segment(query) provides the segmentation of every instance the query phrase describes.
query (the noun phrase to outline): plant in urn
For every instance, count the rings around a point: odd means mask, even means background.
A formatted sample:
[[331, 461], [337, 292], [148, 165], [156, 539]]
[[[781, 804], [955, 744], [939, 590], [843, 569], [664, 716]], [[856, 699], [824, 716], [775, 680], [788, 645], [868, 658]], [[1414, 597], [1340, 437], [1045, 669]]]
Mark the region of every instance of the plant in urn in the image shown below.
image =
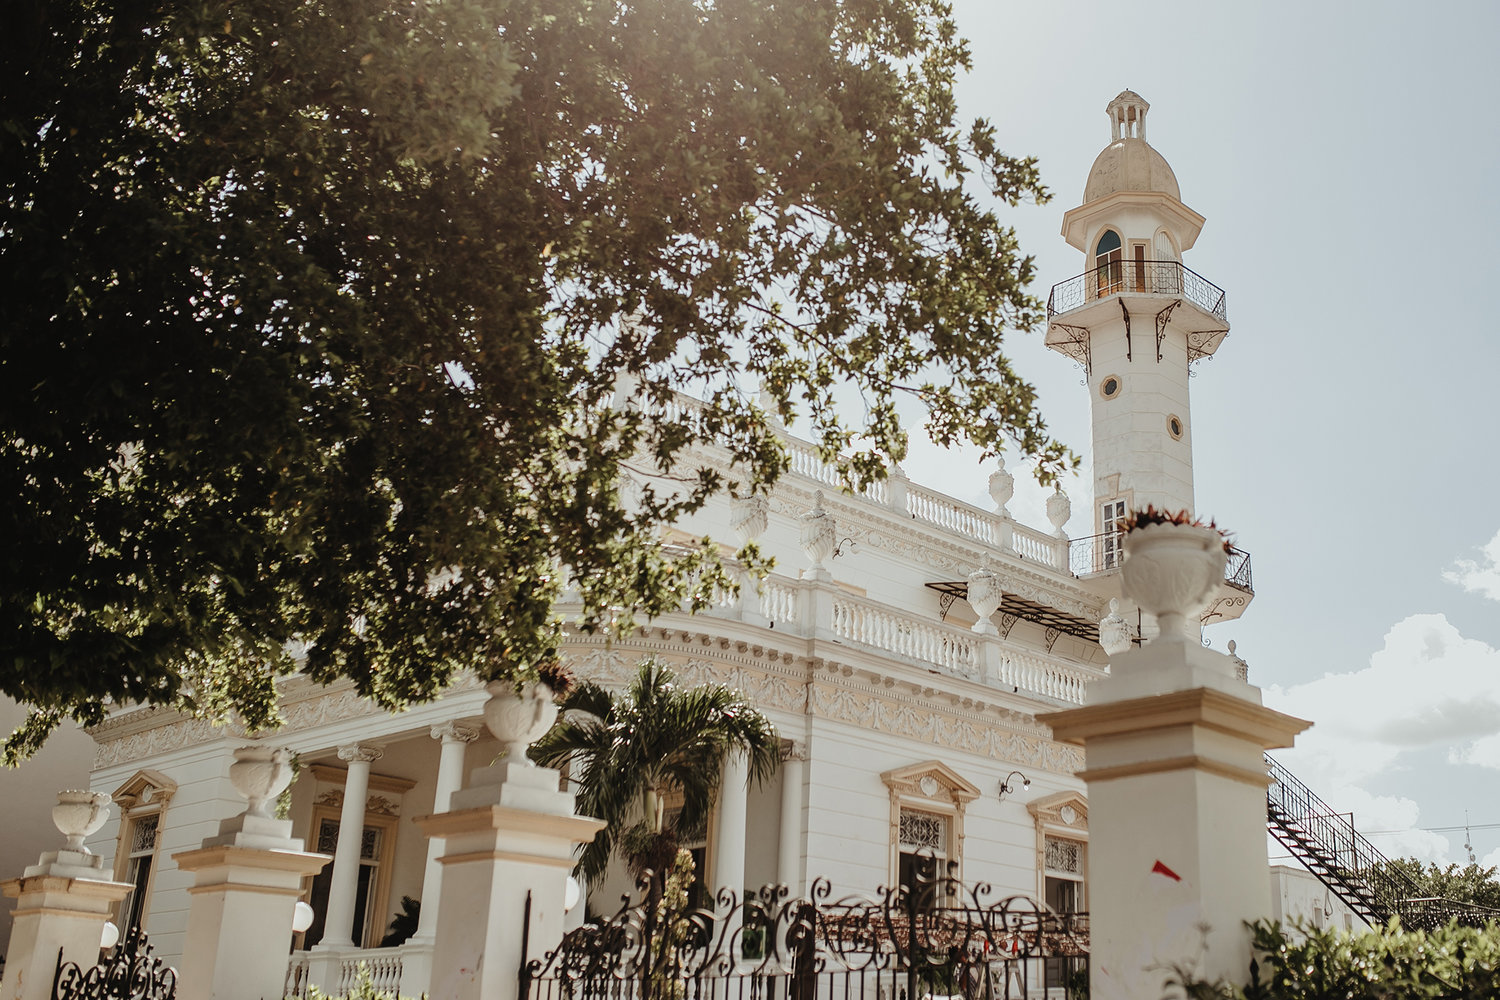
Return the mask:
[[1186, 616], [1203, 608], [1222, 582], [1230, 542], [1212, 522], [1207, 524], [1194, 520], [1187, 511], [1170, 513], [1149, 507], [1133, 514], [1123, 523], [1125, 559], [1122, 569], [1125, 594], [1158, 619], [1160, 633], [1156, 641], [1185, 643], [1183, 630]]

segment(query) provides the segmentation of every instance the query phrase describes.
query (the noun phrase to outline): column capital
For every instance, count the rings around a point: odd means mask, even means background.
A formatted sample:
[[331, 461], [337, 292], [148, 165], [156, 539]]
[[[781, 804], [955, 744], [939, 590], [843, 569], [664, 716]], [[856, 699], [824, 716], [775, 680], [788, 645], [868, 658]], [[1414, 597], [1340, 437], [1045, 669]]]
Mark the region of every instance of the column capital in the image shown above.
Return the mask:
[[788, 740], [783, 743], [781, 755], [783, 761], [795, 761], [804, 762], [809, 759], [809, 751], [806, 741]]
[[440, 740], [445, 743], [468, 743], [478, 739], [479, 733], [476, 728], [465, 726], [453, 721], [438, 724], [430, 727], [430, 737], [435, 740]]
[[383, 756], [383, 749], [375, 746], [357, 743], [353, 743], [337, 747], [337, 754], [340, 760], [351, 764], [355, 762], [372, 763]]

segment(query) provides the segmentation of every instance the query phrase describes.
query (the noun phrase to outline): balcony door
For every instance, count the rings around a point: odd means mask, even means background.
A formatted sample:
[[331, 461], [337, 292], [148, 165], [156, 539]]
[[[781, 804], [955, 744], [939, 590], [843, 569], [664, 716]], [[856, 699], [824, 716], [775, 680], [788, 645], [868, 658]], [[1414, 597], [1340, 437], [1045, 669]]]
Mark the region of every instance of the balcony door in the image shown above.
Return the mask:
[[1096, 281], [1096, 297], [1103, 298], [1123, 290], [1123, 250], [1120, 235], [1112, 230], [1107, 230], [1101, 236], [1097, 244], [1094, 257]]

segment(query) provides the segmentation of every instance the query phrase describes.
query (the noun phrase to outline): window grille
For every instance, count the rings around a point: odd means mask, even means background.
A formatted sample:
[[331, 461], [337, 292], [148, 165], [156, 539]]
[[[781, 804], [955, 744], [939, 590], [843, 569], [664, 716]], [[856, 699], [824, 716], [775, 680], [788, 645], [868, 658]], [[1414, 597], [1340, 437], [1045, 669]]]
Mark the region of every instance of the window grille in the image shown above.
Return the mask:
[[947, 849], [947, 818], [940, 815], [903, 809], [900, 814], [899, 839], [902, 848], [915, 850], [925, 848], [940, 853], [945, 853]]
[[142, 852], [148, 852], [153, 851], [156, 845], [156, 840], [159, 823], [159, 816], [155, 814], [138, 817], [131, 823], [132, 841], [129, 853], [133, 855]]
[[1082, 875], [1083, 846], [1081, 842], [1048, 836], [1045, 840], [1045, 867], [1049, 871], [1078, 875]]

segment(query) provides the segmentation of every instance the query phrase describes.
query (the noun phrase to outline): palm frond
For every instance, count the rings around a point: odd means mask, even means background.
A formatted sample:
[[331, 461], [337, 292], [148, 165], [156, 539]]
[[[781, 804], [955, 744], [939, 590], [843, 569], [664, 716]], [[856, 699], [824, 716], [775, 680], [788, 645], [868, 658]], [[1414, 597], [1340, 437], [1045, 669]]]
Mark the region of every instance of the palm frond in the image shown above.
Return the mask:
[[531, 757], [540, 764], [554, 767], [568, 761], [577, 787], [576, 811], [604, 820], [607, 826], [582, 852], [576, 871], [594, 885], [605, 875], [611, 854], [621, 849], [632, 855], [646, 850], [637, 837], [626, 842], [625, 831], [642, 820], [641, 803], [647, 790], [677, 791], [684, 801], [674, 830], [663, 831], [666, 837], [697, 834], [705, 827], [718, 793], [724, 760], [731, 751], [745, 753], [751, 780], [758, 785], [773, 775], [779, 763], [779, 740], [773, 725], [738, 692], [716, 684], [684, 688], [670, 671], [653, 660], [645, 660], [625, 691], [617, 696], [593, 683], [582, 683], [563, 701], [564, 718], [532, 747]]

